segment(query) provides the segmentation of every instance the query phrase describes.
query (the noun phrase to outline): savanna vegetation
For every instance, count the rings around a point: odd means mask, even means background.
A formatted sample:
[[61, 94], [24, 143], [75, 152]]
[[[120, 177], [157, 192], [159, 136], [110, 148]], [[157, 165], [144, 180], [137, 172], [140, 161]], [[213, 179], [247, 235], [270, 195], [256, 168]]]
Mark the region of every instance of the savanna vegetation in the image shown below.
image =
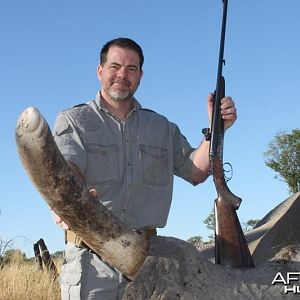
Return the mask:
[[[42, 268], [36, 263], [35, 258], [27, 259], [24, 253], [19, 250], [10, 249], [5, 251], [1, 257], [0, 270], [0, 300], [42, 300], [60, 300], [60, 289], [57, 277], [46, 268]], [[62, 259], [57, 257], [54, 262], [59, 270]]]

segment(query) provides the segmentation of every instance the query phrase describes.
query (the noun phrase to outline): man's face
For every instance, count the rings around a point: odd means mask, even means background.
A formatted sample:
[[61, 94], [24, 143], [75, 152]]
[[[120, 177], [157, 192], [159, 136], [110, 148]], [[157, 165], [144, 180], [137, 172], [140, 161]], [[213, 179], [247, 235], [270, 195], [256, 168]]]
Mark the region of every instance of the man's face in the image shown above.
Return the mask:
[[142, 70], [140, 70], [140, 60], [139, 55], [134, 51], [129, 49], [125, 49], [115, 46], [109, 48], [107, 56], [107, 61], [102, 65], [98, 65], [97, 71], [98, 75], [98, 78], [101, 83], [102, 88], [101, 90], [102, 96], [107, 97], [112, 100], [117, 102], [119, 101], [130, 100], [138, 87], [143, 74]]

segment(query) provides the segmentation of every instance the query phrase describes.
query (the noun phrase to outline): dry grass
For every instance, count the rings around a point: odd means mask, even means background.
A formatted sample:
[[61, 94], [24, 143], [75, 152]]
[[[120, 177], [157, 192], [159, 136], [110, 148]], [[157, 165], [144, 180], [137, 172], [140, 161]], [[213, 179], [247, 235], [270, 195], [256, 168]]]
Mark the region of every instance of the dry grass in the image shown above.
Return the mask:
[[46, 270], [40, 270], [35, 262], [26, 261], [16, 258], [1, 267], [0, 265], [0, 300], [28, 300], [60, 300], [60, 289], [58, 281]]

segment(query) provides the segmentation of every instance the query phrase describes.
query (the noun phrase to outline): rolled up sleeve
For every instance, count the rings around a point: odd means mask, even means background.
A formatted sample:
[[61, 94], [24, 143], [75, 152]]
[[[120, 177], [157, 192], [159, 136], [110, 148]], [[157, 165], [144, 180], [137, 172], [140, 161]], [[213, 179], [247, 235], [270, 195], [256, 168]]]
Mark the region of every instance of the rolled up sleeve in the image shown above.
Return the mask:
[[195, 184], [192, 179], [193, 157], [195, 149], [191, 147], [191, 146], [187, 140], [181, 133], [177, 125], [173, 124], [173, 147], [174, 151], [173, 156], [174, 160], [173, 164], [174, 168], [174, 174], [179, 177], [180, 177], [194, 185]]

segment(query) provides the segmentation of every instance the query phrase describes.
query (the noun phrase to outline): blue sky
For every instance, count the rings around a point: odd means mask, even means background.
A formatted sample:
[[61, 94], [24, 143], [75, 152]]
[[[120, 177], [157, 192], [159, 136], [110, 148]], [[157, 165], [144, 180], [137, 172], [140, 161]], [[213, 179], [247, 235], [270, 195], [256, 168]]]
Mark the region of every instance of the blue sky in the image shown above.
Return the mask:
[[[200, 0], [181, 1], [177, 0], [79, 1], [0, 0], [0, 71], [2, 116], [0, 120], [1, 144], [1, 159], [0, 238], [7, 240], [21, 235], [27, 238], [16, 238], [14, 245], [23, 249], [29, 256], [33, 256], [32, 243], [43, 237], [51, 253], [64, 248], [63, 234], [52, 221], [46, 203], [40, 196], [25, 173], [17, 154], [14, 136], [17, 117], [28, 105], [37, 107], [52, 127], [58, 112], [68, 107], [93, 99], [99, 88], [96, 73], [100, 47], [108, 40], [121, 36], [133, 38], [143, 47], [145, 56], [144, 77], [136, 96], [143, 105], [164, 115], [177, 124], [193, 146], [197, 146], [202, 138], [201, 129], [208, 126], [206, 107], [207, 94], [215, 88], [222, 6], [222, 0]], [[229, 161], [233, 166], [233, 178], [228, 184], [231, 190], [243, 199], [238, 215], [241, 222], [254, 218], [261, 218], [272, 208], [288, 197], [288, 189], [284, 183], [274, 178], [274, 172], [265, 166], [263, 152], [276, 133], [299, 128], [300, 44], [300, 1], [256, 0], [249, 1], [229, 0], [228, 12], [224, 75], [226, 79], [226, 93], [234, 98], [238, 111], [238, 122], [225, 134], [224, 161]], [[194, 187], [180, 179], [175, 179], [174, 195], [168, 225], [158, 233], [185, 239], [198, 234], [205, 238], [209, 233], [202, 222], [211, 211], [216, 194], [211, 178], [205, 183]]]

